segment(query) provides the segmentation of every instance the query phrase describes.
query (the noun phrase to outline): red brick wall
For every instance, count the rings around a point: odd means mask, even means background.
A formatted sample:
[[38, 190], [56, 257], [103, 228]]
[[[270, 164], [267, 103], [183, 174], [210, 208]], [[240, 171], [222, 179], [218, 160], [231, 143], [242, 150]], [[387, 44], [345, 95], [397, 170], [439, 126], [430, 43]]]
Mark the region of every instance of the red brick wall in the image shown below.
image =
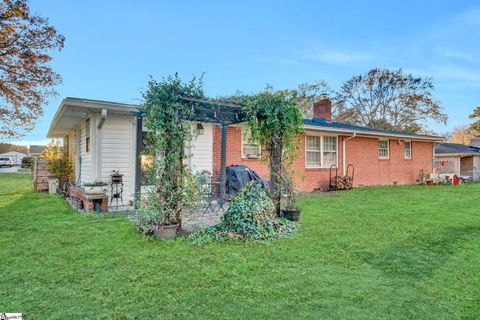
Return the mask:
[[[402, 140], [399, 145], [396, 139], [390, 139], [390, 160], [378, 160], [378, 139], [358, 137], [346, 142], [347, 165], [351, 163], [355, 166], [355, 185], [390, 185], [396, 182], [400, 184], [414, 184], [418, 177], [419, 171], [422, 169], [427, 173], [432, 171], [433, 146], [432, 142], [412, 142], [412, 160], [404, 160], [404, 148]], [[311, 191], [318, 188], [323, 189], [328, 188], [329, 169], [305, 168], [305, 143], [303, 135], [299, 142], [300, 148], [296, 158], [291, 167], [293, 171], [297, 191]], [[242, 136], [240, 127], [231, 127], [227, 128], [227, 152], [226, 165], [245, 165], [255, 171], [264, 179], [269, 180], [269, 166], [260, 159], [249, 159], [241, 158], [241, 142]], [[213, 162], [214, 174], [219, 176], [220, 166], [221, 128], [215, 125], [214, 129]], [[343, 161], [342, 148], [344, 136], [338, 136], [338, 173], [342, 176], [342, 165]]]
[[415, 184], [421, 169], [426, 173], [432, 172], [433, 150], [433, 142], [426, 142], [412, 141], [412, 155], [410, 160], [404, 159], [404, 143], [396, 139], [389, 139], [390, 151], [390, 156], [388, 160], [382, 160], [378, 159], [378, 139], [358, 137], [346, 142], [347, 163], [352, 163], [356, 166], [354, 185], [390, 185], [396, 182], [399, 184]]

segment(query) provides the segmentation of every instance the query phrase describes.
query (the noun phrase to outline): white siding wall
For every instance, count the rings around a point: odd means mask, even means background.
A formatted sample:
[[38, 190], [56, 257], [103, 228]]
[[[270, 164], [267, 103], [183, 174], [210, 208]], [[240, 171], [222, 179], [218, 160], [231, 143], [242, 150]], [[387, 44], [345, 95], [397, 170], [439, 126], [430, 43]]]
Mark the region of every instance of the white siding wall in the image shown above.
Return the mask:
[[[189, 161], [191, 168], [194, 173], [205, 170], [213, 174], [213, 125], [211, 124], [202, 123], [204, 130], [204, 134], [195, 136], [193, 140], [190, 145], [190, 157]], [[194, 133], [195, 135], [196, 124], [193, 124]]]
[[[84, 120], [80, 128], [80, 152], [81, 162], [80, 171], [80, 180], [82, 184], [92, 182], [91, 167], [91, 150], [87, 154], [86, 149], [86, 125]], [[92, 140], [92, 137], [89, 139]]]
[[[105, 182], [110, 183], [112, 171], [117, 169], [123, 176], [124, 187], [123, 188], [123, 201], [124, 205], [129, 205], [129, 200], [133, 200], [134, 187], [135, 143], [133, 125], [135, 118], [130, 116], [108, 115], [101, 131], [100, 163], [99, 167], [100, 180]], [[110, 185], [107, 193], [110, 198]]]
[[[73, 130], [67, 134], [68, 140], [69, 141], [68, 152], [69, 159], [72, 165], [72, 169], [74, 180], [78, 177], [75, 176], [75, 169], [76, 165], [77, 165], [75, 160], [76, 158], [75, 150], [76, 150], [75, 146], [76, 142], [75, 131]], [[66, 139], [64, 137], [64, 144], [65, 146], [65, 141]]]

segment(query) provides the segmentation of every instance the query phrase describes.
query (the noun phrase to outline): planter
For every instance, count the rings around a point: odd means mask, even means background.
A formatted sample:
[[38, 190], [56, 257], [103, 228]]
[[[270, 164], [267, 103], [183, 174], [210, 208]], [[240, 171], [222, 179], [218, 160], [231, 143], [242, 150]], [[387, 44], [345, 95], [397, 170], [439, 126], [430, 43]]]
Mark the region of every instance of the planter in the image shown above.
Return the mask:
[[85, 190], [85, 194], [104, 194], [106, 191], [106, 187], [104, 186], [94, 186], [90, 187], [86, 186], [83, 186], [84, 190]]
[[297, 209], [298, 210], [289, 209], [285, 209], [281, 211], [283, 212], [282, 213], [283, 217], [291, 221], [298, 221], [299, 219], [300, 213], [301, 211]]
[[426, 180], [426, 184], [429, 185], [433, 185], [433, 180]]
[[168, 225], [157, 225], [157, 227], [155, 231], [154, 230], [154, 235], [158, 238], [166, 240], [169, 239], [173, 239], [175, 236], [180, 225], [180, 224], [176, 223], [178, 224]]

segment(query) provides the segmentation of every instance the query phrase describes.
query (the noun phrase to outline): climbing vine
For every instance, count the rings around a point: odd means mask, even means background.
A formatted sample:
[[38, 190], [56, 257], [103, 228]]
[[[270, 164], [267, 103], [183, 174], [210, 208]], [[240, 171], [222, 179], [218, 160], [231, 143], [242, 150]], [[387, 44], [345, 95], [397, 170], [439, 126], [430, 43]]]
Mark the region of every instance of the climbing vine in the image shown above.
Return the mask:
[[270, 189], [271, 195], [276, 204], [276, 213], [280, 215], [281, 197], [284, 192], [289, 192], [289, 198], [294, 199], [292, 180], [288, 173], [288, 168], [295, 156], [298, 145], [298, 139], [303, 130], [302, 114], [296, 103], [296, 97], [294, 92], [285, 90], [276, 91], [268, 85], [265, 90], [254, 95], [244, 98], [245, 111], [247, 116], [249, 126], [253, 138], [259, 142], [263, 150], [262, 157], [268, 162], [270, 170]]
[[176, 73], [160, 81], [150, 80], [146, 91], [143, 95], [144, 101], [140, 109], [145, 115], [145, 125], [148, 130], [147, 140], [145, 144], [146, 152], [153, 155], [153, 164], [150, 173], [150, 179], [155, 185], [154, 199], [149, 203], [159, 210], [158, 211], [164, 224], [173, 224], [181, 222], [182, 212], [191, 205], [189, 178], [189, 173], [184, 164], [186, 157], [185, 146], [192, 136], [191, 124], [188, 120], [192, 118], [194, 110], [191, 105], [181, 98], [190, 97], [200, 98], [204, 96], [202, 78], [193, 77], [189, 82], [183, 82]]

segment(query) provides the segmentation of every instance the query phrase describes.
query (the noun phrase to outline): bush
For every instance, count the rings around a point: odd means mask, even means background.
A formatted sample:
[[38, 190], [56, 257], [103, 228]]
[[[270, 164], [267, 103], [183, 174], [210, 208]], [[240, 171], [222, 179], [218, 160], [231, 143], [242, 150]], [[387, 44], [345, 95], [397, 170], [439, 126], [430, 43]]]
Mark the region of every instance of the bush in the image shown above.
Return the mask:
[[193, 242], [198, 243], [205, 243], [214, 240], [237, 239], [259, 241], [266, 241], [291, 234], [295, 229], [295, 224], [287, 220], [276, 217], [275, 205], [261, 185], [257, 184], [248, 184], [245, 188], [241, 190], [231, 203], [219, 224], [213, 226], [202, 228], [190, 236]]
[[129, 217], [132, 221], [137, 229], [146, 235], [152, 235], [157, 225], [165, 223], [163, 214], [162, 216], [159, 211], [161, 209], [151, 206], [146, 206], [135, 209], [134, 213]]

